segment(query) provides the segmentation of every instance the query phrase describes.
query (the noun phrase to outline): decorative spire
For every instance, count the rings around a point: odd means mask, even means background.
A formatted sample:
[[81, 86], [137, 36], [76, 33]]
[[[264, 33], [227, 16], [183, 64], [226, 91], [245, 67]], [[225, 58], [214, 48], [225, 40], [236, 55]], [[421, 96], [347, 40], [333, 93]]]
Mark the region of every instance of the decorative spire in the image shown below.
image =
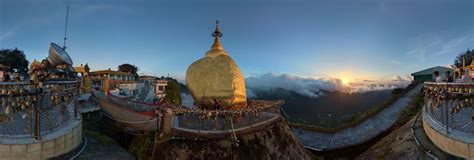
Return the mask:
[[219, 40], [219, 37], [221, 37], [224, 35], [220, 32], [219, 25], [219, 20], [216, 20], [216, 28], [214, 32], [213, 34], [212, 32], [212, 36], [215, 37], [215, 40], [211, 48], [211, 50], [214, 49], [222, 49], [223, 51], [223, 48]]

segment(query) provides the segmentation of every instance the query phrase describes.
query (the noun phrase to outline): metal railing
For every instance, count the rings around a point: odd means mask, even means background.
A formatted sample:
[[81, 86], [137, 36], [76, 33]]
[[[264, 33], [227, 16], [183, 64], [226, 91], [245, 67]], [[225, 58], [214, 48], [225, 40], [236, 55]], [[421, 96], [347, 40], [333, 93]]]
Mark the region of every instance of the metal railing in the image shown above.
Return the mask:
[[108, 92], [107, 99], [110, 101], [125, 108], [128, 108], [134, 111], [138, 112], [142, 112], [153, 111], [161, 106], [158, 104], [153, 104], [136, 101], [135, 101], [128, 99], [115, 96], [109, 93]]
[[77, 99], [79, 92], [79, 82], [75, 81], [49, 81], [39, 85], [32, 84], [25, 82], [4, 82], [0, 83], [0, 136], [21, 137], [34, 137], [38, 139], [43, 135], [56, 130], [68, 124], [72, 119], [79, 118], [76, 110]]
[[426, 104], [424, 110], [429, 117], [437, 124], [443, 128], [448, 132], [459, 132], [474, 135], [474, 83], [435, 83], [427, 82], [424, 89], [425, 95], [425, 100]]
[[175, 111], [179, 113], [173, 113], [173, 128], [184, 129], [195, 132], [216, 131], [228, 131], [251, 127], [251, 126], [268, 121], [276, 117], [280, 116], [280, 108], [282, 104], [283, 106], [283, 101], [251, 101], [247, 107], [247, 108], [236, 110], [189, 110], [184, 113], [186, 114], [181, 113], [184, 111]]

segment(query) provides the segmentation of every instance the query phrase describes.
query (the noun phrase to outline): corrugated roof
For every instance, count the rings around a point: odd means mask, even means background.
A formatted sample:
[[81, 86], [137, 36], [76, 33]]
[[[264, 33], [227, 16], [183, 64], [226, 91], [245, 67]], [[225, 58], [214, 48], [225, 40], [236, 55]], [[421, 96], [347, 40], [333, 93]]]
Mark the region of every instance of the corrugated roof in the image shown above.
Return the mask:
[[453, 69], [446, 67], [440, 66], [437, 66], [433, 67], [423, 70], [410, 74], [413, 76], [418, 75], [423, 75], [432, 74], [436, 71], [437, 71], [441, 73], [442, 73], [449, 70], [450, 71], [451, 71], [452, 73]]

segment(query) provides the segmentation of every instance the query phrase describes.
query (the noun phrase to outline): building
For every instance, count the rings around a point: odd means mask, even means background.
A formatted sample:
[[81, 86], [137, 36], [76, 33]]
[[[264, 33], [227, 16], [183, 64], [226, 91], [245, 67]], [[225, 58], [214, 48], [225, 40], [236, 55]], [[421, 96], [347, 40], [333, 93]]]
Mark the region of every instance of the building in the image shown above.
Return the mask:
[[143, 76], [139, 76], [138, 79], [140, 81], [153, 81], [158, 78], [154, 76], [145, 75], [141, 75]]
[[439, 66], [435, 66], [437, 67], [433, 67], [420, 71], [411, 74], [412, 77], [413, 76], [414, 81], [418, 82], [433, 81], [434, 81], [435, 76], [434, 75], [435, 72], [438, 71], [442, 79], [445, 79], [447, 70], [448, 72], [449, 70], [452, 75], [453, 73], [453, 69], [447, 67]]
[[120, 81], [135, 81], [136, 79], [136, 75], [130, 73], [117, 71], [111, 70], [110, 68], [107, 70], [101, 70], [90, 72], [91, 78], [94, 81], [99, 81], [103, 78], [105, 77], [111, 80]]
[[166, 92], [165, 92], [168, 82], [168, 80], [164, 80], [160, 79], [161, 80], [156, 80], [155, 82], [155, 86], [156, 88], [155, 89], [156, 97], [160, 99], [161, 98], [165, 98], [166, 94]]

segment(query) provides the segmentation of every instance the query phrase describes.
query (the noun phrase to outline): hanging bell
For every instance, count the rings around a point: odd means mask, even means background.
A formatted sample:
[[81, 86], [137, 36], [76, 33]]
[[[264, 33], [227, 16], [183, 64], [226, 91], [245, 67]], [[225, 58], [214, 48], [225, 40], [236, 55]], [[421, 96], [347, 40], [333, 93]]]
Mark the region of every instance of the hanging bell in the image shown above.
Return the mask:
[[5, 110], [5, 114], [10, 114], [12, 109], [12, 107], [11, 106], [7, 106]]
[[28, 114], [24, 113], [22, 114], [21, 115], [22, 119], [24, 119], [28, 116], [26, 115]]
[[22, 103], [21, 105], [21, 109], [24, 110], [26, 109], [26, 103]]

